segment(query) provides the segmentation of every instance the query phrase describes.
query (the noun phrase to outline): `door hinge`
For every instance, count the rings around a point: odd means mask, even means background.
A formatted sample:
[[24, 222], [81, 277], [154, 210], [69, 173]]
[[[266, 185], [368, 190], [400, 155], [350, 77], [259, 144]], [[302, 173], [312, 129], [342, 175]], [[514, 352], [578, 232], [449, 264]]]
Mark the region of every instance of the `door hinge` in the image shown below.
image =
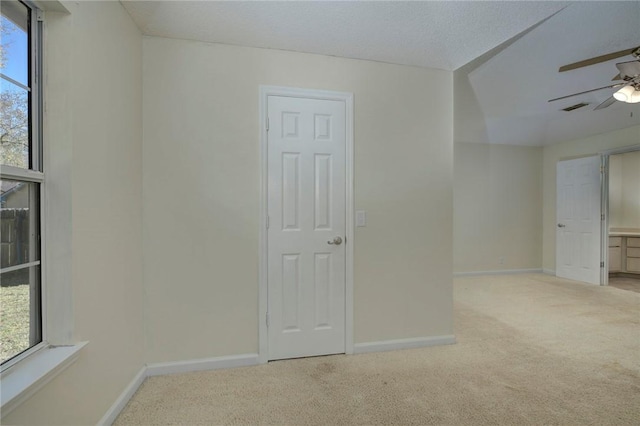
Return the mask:
[[267, 216], [266, 219], [266, 228], [269, 229], [270, 223], [269, 216]]
[[600, 167], [600, 172], [603, 173], [605, 172], [606, 168], [603, 166]]
[[601, 262], [600, 265], [601, 268], [604, 268], [605, 265], [604, 262]]
[[605, 220], [605, 215], [603, 214], [601, 214], [601, 220]]
[[267, 311], [266, 316], [266, 326], [269, 327], [270, 325], [270, 315]]
[[269, 119], [267, 116], [266, 121], [266, 130], [268, 133], [269, 129]]

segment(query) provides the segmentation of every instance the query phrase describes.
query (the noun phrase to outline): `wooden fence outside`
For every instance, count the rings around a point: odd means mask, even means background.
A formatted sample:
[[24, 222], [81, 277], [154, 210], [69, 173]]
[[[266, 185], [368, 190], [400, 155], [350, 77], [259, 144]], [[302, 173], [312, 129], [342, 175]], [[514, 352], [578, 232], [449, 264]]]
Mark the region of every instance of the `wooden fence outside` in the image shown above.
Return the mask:
[[30, 261], [29, 256], [29, 243], [30, 239], [29, 232], [29, 208], [2, 208], [0, 211], [0, 242], [1, 246], [0, 253], [0, 264], [2, 268], [16, 265]]

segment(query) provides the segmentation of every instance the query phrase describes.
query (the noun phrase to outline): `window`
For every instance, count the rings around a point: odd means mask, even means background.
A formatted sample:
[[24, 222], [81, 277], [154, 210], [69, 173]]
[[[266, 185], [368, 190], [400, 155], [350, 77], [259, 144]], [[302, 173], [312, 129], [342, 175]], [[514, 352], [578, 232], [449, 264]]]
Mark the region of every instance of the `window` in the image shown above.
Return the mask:
[[41, 23], [38, 18], [38, 11], [29, 3], [13, 0], [3, 1], [1, 10], [0, 65], [0, 238], [0, 361], [4, 370], [43, 344], [41, 282], [41, 201], [45, 179], [42, 167], [41, 118], [41, 91], [39, 86], [41, 61]]

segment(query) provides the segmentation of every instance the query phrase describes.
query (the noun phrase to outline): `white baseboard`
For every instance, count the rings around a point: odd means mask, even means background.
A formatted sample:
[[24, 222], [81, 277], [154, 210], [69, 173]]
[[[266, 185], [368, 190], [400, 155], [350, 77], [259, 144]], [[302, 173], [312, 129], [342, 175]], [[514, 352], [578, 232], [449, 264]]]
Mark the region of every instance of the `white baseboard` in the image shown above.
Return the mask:
[[452, 276], [456, 277], [473, 276], [494, 275], [523, 274], [526, 273], [542, 273], [544, 269], [538, 268], [532, 269], [521, 269], [499, 270], [483, 271], [461, 272], [454, 272]]
[[101, 426], [108, 426], [112, 424], [147, 377], [160, 375], [229, 368], [258, 365], [258, 354], [243, 354], [245, 355], [229, 356], [173, 362], [149, 364], [142, 368], [139, 372], [120, 395], [98, 423]]
[[547, 269], [543, 269], [543, 273], [547, 275], [551, 275], [554, 276], [556, 275], [556, 271], [555, 270]]
[[100, 426], [108, 426], [112, 424], [120, 413], [125, 407], [129, 401], [147, 377], [147, 368], [145, 365], [138, 373], [116, 400], [112, 406], [107, 411], [97, 424]]
[[[142, 368], [97, 424], [101, 426], [107, 426], [112, 424], [134, 394], [147, 377], [170, 374], [230, 368], [259, 365], [259, 354], [245, 354], [240, 355], [171, 362], [149, 364]], [[456, 340], [454, 335], [427, 337], [392, 340], [376, 342], [360, 343], [354, 345], [354, 354], [417, 348], [440, 345], [455, 344]]]
[[152, 376], [199, 371], [220, 369], [250, 366], [259, 364], [258, 354], [243, 354], [241, 355], [227, 356], [183, 361], [160, 363], [147, 364], [147, 376]]
[[455, 344], [456, 340], [454, 335], [442, 335], [444, 336], [439, 336], [416, 338], [400, 339], [375, 342], [359, 343], [354, 344], [354, 354], [359, 354], [366, 353], [418, 348], [441, 345]]

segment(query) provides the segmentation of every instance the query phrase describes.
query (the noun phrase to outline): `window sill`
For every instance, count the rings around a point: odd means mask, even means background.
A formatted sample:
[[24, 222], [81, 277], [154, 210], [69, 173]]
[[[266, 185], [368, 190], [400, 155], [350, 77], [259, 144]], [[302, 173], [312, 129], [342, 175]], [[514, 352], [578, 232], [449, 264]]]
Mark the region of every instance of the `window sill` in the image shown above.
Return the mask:
[[68, 346], [46, 347], [21, 361], [3, 373], [0, 379], [2, 390], [0, 394], [2, 416], [6, 415], [30, 397], [47, 383], [69, 366], [78, 358], [80, 350], [89, 342], [83, 342]]

